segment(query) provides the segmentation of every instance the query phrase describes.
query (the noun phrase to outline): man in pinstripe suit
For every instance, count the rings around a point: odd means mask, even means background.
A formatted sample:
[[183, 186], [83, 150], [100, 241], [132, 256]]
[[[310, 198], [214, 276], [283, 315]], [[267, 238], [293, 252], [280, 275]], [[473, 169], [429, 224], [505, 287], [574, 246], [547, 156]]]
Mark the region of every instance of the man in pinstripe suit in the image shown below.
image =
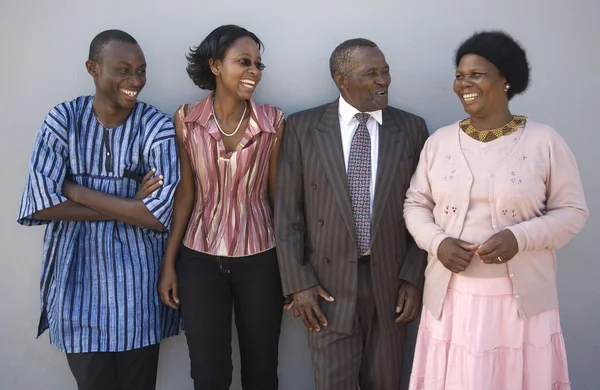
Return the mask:
[[418, 116], [387, 106], [390, 74], [384, 55], [374, 43], [365, 39], [352, 39], [339, 45], [331, 55], [330, 70], [341, 96], [333, 102], [289, 116], [280, 152], [275, 213], [277, 248], [284, 293], [294, 299], [290, 304], [309, 329], [309, 340], [317, 390], [352, 390], [360, 386], [361, 390], [399, 390], [405, 324], [417, 317], [420, 306], [426, 253], [418, 248], [407, 232], [403, 219], [403, 204], [406, 191], [428, 133], [424, 120]]

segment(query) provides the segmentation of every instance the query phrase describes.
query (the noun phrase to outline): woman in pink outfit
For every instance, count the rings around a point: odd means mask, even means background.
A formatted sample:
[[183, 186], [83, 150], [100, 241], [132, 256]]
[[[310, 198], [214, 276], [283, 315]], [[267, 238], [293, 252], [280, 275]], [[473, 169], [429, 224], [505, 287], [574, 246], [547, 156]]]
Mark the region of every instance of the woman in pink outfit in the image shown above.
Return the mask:
[[556, 283], [556, 250], [566, 244], [584, 226], [588, 212], [575, 159], [562, 137], [550, 127], [511, 113], [508, 103], [512, 97], [526, 90], [529, 79], [529, 67], [524, 50], [509, 36], [502, 32], [493, 31], [474, 34], [457, 49], [454, 88], [469, 118], [439, 129], [426, 142], [406, 197], [404, 213], [407, 227], [420, 247], [429, 252], [423, 299], [424, 303], [410, 384], [411, 390], [570, 390], [565, 347], [559, 319]]

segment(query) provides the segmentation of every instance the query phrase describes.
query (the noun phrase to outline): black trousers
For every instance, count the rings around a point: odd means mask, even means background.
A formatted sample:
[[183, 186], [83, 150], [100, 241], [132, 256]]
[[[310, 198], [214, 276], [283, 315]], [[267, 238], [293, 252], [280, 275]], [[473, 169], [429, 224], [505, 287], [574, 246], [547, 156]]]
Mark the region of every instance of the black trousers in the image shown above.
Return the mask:
[[180, 302], [191, 362], [191, 373], [195, 390], [228, 390], [232, 381], [232, 308], [235, 312], [235, 323], [239, 339], [242, 386], [244, 390], [278, 390], [278, 348], [284, 301], [275, 249], [250, 256], [233, 258], [207, 255], [182, 246], [176, 266], [178, 277]]
[[159, 352], [159, 343], [151, 346], [123, 352], [113, 352], [81, 353], [67, 354], [67, 362], [76, 381], [79, 390], [155, 390]]

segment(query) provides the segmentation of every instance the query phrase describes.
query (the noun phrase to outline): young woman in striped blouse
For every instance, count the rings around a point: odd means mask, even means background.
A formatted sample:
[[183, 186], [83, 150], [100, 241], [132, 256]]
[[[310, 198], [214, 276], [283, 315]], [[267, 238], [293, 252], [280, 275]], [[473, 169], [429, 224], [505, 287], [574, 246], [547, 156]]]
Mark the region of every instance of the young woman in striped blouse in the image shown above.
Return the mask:
[[233, 307], [240, 346], [243, 389], [277, 390], [278, 344], [283, 305], [283, 298], [275, 249], [272, 205], [277, 156], [284, 126], [283, 111], [273, 106], [255, 103], [252, 96], [261, 78], [264, 67], [261, 58], [262, 43], [256, 35], [238, 26], [220, 26], [210, 33], [199, 46], [189, 53], [187, 71], [193, 82], [202, 89], [213, 91], [207, 97], [195, 103], [183, 105], [174, 113], [181, 163], [182, 179], [176, 193], [173, 226], [164, 259], [159, 291], [164, 302], [174, 308], [180, 307], [184, 320], [191, 361], [191, 373], [196, 389], [229, 389], [232, 375], [231, 348], [231, 328]]

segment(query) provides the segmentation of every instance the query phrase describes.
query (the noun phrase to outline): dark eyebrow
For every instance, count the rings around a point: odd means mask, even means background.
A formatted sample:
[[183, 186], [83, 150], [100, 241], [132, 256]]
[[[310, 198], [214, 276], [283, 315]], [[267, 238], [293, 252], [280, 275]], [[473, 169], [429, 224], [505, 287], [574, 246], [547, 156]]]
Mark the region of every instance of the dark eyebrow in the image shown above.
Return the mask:
[[380, 68], [376, 66], [371, 67], [364, 70], [362, 71], [365, 73], [376, 71], [380, 70], [378, 69], [384, 69], [382, 70], [389, 69], [389, 65], [387, 63], [386, 65]]
[[115, 64], [119, 65], [123, 66], [123, 65], [127, 67], [132, 68], [139, 71], [140, 70], [145, 70], [147, 66], [146, 62], [142, 64], [137, 67], [135, 67], [132, 65], [124, 61], [119, 61]]
[[[248, 53], [242, 52], [244, 53], [240, 53], [238, 56], [238, 57], [243, 56], [252, 57], [252, 55]], [[258, 59], [261, 60], [261, 56], [259, 54]]]
[[474, 68], [462, 71], [461, 70], [457, 68], [456, 71], [456, 73], [471, 73], [475, 72], [480, 73], [485, 73], [486, 71], [485, 69], [479, 68]]
[[[118, 61], [117, 64], [123, 64], [127, 66], [132, 66], [132, 65], [124, 61]], [[148, 64], [144, 63], [140, 65], [139, 68], [146, 67], [147, 65]]]

